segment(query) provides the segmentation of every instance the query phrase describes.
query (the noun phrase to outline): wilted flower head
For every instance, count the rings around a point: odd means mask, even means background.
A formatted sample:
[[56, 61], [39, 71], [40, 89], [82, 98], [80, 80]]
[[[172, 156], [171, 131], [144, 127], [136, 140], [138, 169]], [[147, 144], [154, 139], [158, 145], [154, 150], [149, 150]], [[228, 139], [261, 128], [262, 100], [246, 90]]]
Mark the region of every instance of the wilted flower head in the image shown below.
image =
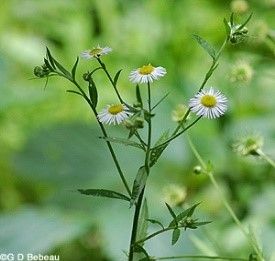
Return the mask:
[[249, 63], [245, 61], [239, 61], [232, 67], [230, 75], [230, 81], [234, 83], [244, 83], [246, 84], [250, 82], [252, 78], [253, 74], [253, 70]]
[[258, 156], [261, 149], [263, 145], [263, 137], [257, 134], [253, 134], [241, 138], [235, 143], [232, 145], [234, 151], [242, 156], [246, 156], [251, 155]]
[[172, 111], [172, 120], [176, 122], [178, 122], [182, 121], [185, 115], [188, 110], [188, 107], [183, 104], [178, 104], [175, 110]]
[[86, 50], [81, 53], [81, 57], [85, 59], [98, 58], [103, 55], [105, 55], [111, 52], [112, 50], [112, 48], [108, 47], [100, 47], [99, 45], [96, 47], [91, 48], [93, 49]]
[[235, 0], [231, 1], [230, 5], [231, 11], [235, 13], [242, 14], [246, 12], [249, 8], [248, 2], [245, 0]]
[[163, 190], [165, 202], [172, 206], [179, 206], [184, 202], [187, 195], [187, 193], [186, 188], [175, 184], [170, 184], [165, 187], [164, 188]]
[[196, 97], [190, 99], [189, 104], [190, 108], [192, 112], [196, 113], [197, 116], [201, 116], [207, 118], [213, 119], [219, 117], [223, 115], [227, 109], [227, 98], [219, 91], [214, 90], [212, 87], [208, 90], [202, 90], [198, 93], [194, 96]]
[[124, 104], [117, 104], [113, 105], [109, 105], [100, 112], [99, 112], [98, 116], [98, 120], [103, 123], [106, 124], [114, 124], [114, 125], [122, 123], [125, 120], [130, 116], [132, 115], [132, 114]]
[[159, 67], [155, 67], [150, 64], [146, 65], [144, 65], [141, 67], [132, 71], [129, 76], [129, 80], [133, 83], [145, 83], [152, 82], [155, 80], [157, 80], [162, 77], [166, 74], [166, 69], [160, 66]]

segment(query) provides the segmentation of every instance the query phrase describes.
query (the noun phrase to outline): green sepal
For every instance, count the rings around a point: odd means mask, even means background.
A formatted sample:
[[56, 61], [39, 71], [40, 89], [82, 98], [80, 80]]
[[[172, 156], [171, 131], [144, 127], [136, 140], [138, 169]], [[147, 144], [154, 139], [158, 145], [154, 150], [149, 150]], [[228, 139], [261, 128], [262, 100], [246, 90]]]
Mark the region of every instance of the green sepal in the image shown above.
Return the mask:
[[177, 228], [173, 230], [172, 237], [172, 245], [176, 244], [176, 243], [178, 240], [180, 236], [181, 231], [179, 231], [181, 230]]
[[216, 58], [216, 52], [214, 48], [204, 39], [198, 35], [193, 34], [195, 35], [193, 35], [194, 38], [205, 51], [215, 60]]
[[78, 189], [78, 193], [79, 191], [81, 194], [93, 196], [98, 197], [104, 197], [117, 199], [121, 199], [126, 201], [130, 201], [130, 198], [122, 194], [111, 190], [101, 189]]
[[146, 170], [145, 166], [141, 166], [143, 167], [140, 167], [137, 173], [136, 177], [134, 181], [132, 190], [130, 203], [130, 207], [136, 202], [146, 183], [148, 175]]

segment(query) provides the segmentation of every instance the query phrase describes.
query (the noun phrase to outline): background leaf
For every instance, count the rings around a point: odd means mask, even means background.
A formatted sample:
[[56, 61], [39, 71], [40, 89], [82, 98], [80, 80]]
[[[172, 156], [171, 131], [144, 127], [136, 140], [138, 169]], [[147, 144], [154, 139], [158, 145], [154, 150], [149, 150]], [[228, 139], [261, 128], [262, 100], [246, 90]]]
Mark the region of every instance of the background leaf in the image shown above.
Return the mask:
[[78, 189], [78, 190], [81, 194], [94, 196], [99, 197], [106, 197], [110, 198], [126, 200], [126, 201], [130, 201], [130, 198], [122, 194], [111, 190], [101, 189]]

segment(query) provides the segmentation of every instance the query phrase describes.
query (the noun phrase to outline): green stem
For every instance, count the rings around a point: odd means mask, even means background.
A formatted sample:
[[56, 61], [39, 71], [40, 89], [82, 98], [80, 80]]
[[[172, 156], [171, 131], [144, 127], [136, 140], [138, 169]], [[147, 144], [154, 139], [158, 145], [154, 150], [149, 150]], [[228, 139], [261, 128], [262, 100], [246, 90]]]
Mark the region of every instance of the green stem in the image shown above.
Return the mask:
[[102, 62], [100, 58], [97, 58], [98, 61], [104, 71], [107, 76], [107, 77], [112, 85], [120, 102], [121, 103], [125, 104], [125, 103], [119, 93], [117, 89], [116, 85], [108, 71], [105, 64]]
[[204, 161], [193, 143], [189, 137], [188, 139], [190, 147], [198, 161], [199, 161], [213, 185], [215, 187], [219, 194], [221, 200], [223, 204], [229, 213], [236, 224], [242, 232], [247, 239], [251, 246], [254, 250], [257, 255], [260, 259], [262, 261], [264, 261], [264, 259], [261, 252], [259, 248], [256, 244], [252, 239], [250, 235], [246, 230], [241, 222], [238, 218], [228, 202], [214, 176], [212, 172], [207, 170], [207, 165]]
[[163, 260], [180, 259], [204, 259], [221, 260], [228, 260], [243, 261], [247, 261], [247, 259], [241, 258], [229, 257], [211, 256], [199, 255], [201, 256], [195, 255], [185, 255], [181, 256], [177, 256], [163, 257], [158, 257], [153, 260]]
[[[218, 61], [221, 54], [223, 50], [228, 42], [228, 36], [224, 41], [222, 45], [216, 55], [215, 59], [213, 59], [212, 63], [209, 69], [205, 75], [205, 77], [197, 93], [201, 91], [204, 87], [208, 81], [209, 79], [212, 75], [214, 71], [217, 67], [218, 65]], [[191, 111], [189, 107], [183, 118], [179, 123], [175, 130], [174, 131], [172, 135], [173, 137], [181, 128], [183, 123], [184, 123]]]
[[[104, 137], [107, 138], [108, 136], [106, 130], [104, 126], [98, 119], [98, 114], [96, 110], [90, 100], [87, 96], [86, 94], [77, 82], [74, 80], [67, 78], [69, 80], [76, 86], [82, 95], [83, 97], [89, 105], [93, 112], [95, 116], [100, 127]], [[119, 163], [115, 153], [110, 142], [108, 141], [106, 141], [107, 145], [112, 157], [119, 174], [120, 177], [129, 196], [131, 196], [131, 191], [122, 171]]]
[[[130, 242], [129, 251], [129, 255], [128, 259], [129, 261], [133, 261], [134, 255], [134, 246], [136, 243], [137, 232], [138, 226], [139, 217], [143, 199], [146, 184], [145, 184], [140, 195], [139, 195], [137, 203], [135, 207], [135, 211], [134, 216], [132, 229]], [[149, 176], [150, 170], [150, 152], [151, 146], [152, 126], [151, 119], [149, 115], [148, 124], [148, 137], [147, 146], [144, 165], [147, 173], [147, 176]], [[147, 86], [148, 90], [148, 110], [150, 115], [152, 110], [151, 105], [151, 91], [150, 84], [149, 81]]]
[[275, 168], [275, 161], [274, 161], [261, 150], [257, 150], [257, 153], [265, 160], [274, 168]]

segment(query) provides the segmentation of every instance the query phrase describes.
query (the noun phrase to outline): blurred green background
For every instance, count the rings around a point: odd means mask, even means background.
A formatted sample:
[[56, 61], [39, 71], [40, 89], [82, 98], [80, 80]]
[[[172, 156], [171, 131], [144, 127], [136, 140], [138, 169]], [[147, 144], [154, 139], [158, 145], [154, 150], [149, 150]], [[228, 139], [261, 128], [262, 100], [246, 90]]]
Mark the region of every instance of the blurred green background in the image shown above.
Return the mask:
[[[71, 67], [79, 53], [98, 44], [112, 47], [114, 51], [103, 59], [112, 74], [123, 68], [119, 84], [120, 93], [131, 103], [135, 101], [133, 84], [129, 84], [128, 77], [131, 70], [148, 63], [166, 68], [169, 74], [161, 80], [153, 84], [152, 91], [155, 102], [166, 93], [171, 92], [166, 101], [159, 106], [154, 122], [154, 141], [166, 129], [172, 130], [176, 124], [171, 120], [171, 113], [179, 103], [186, 104], [198, 88], [211, 62], [207, 55], [192, 38], [192, 34], [198, 34], [205, 38], [217, 48], [222, 44], [225, 34], [222, 20], [234, 11], [238, 20], [242, 21], [253, 11], [253, 17], [249, 25], [249, 38], [241, 44], [228, 46], [222, 55], [219, 67], [207, 85], [220, 89], [229, 99], [229, 111], [223, 118], [214, 121], [202, 120], [189, 133], [204, 158], [212, 161], [215, 167], [215, 174], [237, 214], [244, 223], [252, 225], [267, 257], [275, 261], [275, 191], [274, 187], [275, 171], [264, 161], [250, 157], [242, 158], [232, 151], [231, 144], [235, 139], [248, 133], [259, 133], [265, 140], [264, 150], [271, 158], [275, 159], [275, 41], [275, 0], [252, 1], [186, 0], [103, 0], [1, 0], [0, 7], [0, 229], [0, 253], [32, 253], [59, 254], [62, 260], [126, 260], [123, 250], [127, 252], [133, 211], [126, 202], [86, 197], [75, 192], [77, 188], [107, 188], [124, 192], [105, 144], [98, 138], [101, 134], [87, 105], [78, 97], [65, 92], [73, 87], [63, 79], [53, 77], [44, 91], [44, 80], [31, 80], [34, 66], [42, 64], [46, 45], [50, 48], [53, 55], [67, 67]], [[220, 198], [205, 175], [195, 175], [192, 170], [197, 163], [183, 136], [168, 148], [152, 171], [147, 190], [147, 196], [151, 218], [157, 218], [165, 223], [169, 222], [169, 216], [164, 204], [172, 184], [180, 187], [184, 207], [201, 201], [197, 216], [205, 220], [214, 220], [211, 224], [194, 231], [186, 231], [176, 246], [170, 247], [170, 232], [147, 243], [146, 248], [151, 255], [160, 256], [187, 254], [223, 255], [248, 257], [250, 250], [246, 241], [221, 204]], [[114, 145], [128, 180], [132, 185], [137, 169], [142, 163], [142, 154], [134, 150], [126, 153], [124, 147]], [[116, 101], [112, 88], [101, 71], [95, 76], [99, 87], [99, 109]], [[96, 61], [81, 60], [79, 67], [79, 80], [85, 87], [81, 74], [96, 66]], [[123, 137], [128, 133], [121, 127], [107, 127], [112, 136]], [[246, 78], [238, 77], [240, 63], [250, 71]], [[156, 227], [149, 227], [152, 232]]]

